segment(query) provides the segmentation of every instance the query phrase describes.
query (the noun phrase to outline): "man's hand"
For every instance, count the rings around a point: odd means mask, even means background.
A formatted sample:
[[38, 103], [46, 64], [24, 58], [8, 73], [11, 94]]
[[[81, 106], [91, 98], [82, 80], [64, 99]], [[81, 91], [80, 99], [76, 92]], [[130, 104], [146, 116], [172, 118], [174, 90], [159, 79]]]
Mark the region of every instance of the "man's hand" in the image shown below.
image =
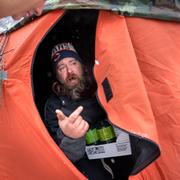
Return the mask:
[[79, 138], [85, 135], [88, 129], [89, 129], [89, 125], [80, 115], [81, 111], [82, 113], [83, 107], [81, 106], [79, 106], [69, 117], [65, 116], [61, 110], [56, 110], [56, 113], [58, 118], [58, 122], [59, 126], [64, 134], [69, 137], [72, 138]]

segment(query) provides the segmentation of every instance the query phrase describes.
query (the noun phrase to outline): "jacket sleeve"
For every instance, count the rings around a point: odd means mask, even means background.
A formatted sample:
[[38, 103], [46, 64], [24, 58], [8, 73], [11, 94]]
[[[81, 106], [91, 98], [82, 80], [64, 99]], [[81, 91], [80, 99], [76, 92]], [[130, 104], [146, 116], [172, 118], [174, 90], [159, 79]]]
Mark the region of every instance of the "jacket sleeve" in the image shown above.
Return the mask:
[[70, 138], [64, 135], [60, 128], [59, 129], [58, 120], [55, 111], [57, 109], [61, 109], [60, 99], [59, 101], [59, 99], [51, 98], [46, 102], [45, 109], [45, 124], [50, 134], [56, 143], [70, 160], [73, 162], [74, 162], [84, 157], [86, 144], [85, 140], [85, 136], [81, 138], [75, 139]]

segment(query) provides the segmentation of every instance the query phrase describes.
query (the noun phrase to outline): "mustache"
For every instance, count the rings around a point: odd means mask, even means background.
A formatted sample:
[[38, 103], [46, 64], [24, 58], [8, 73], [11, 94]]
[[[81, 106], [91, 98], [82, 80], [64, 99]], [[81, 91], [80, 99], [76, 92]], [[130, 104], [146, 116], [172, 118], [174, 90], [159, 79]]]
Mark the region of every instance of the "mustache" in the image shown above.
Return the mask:
[[70, 75], [69, 73], [66, 79], [66, 81], [68, 81], [72, 79], [80, 79], [79, 76], [75, 75], [77, 74], [71, 73]]
[[68, 76], [66, 80], [67, 83], [71, 78], [75, 78], [79, 79], [79, 81], [75, 86], [70, 88], [68, 85], [69, 84], [63, 83], [61, 86], [61, 92], [63, 95], [67, 95], [68, 96], [72, 99], [76, 99], [80, 98], [81, 94], [85, 89], [85, 83], [86, 85], [85, 79], [83, 76], [82, 79], [80, 78], [76, 75], [71, 74], [71, 75]]

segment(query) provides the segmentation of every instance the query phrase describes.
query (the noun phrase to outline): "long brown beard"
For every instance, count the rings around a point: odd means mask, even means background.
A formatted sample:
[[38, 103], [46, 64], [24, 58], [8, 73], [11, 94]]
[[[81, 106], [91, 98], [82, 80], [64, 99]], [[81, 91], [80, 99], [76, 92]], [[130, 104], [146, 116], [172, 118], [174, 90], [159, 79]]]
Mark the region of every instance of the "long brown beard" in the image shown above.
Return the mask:
[[64, 84], [63, 83], [61, 88], [62, 94], [69, 96], [71, 99], [79, 99], [81, 97], [81, 93], [84, 91], [85, 87], [85, 78], [83, 77], [79, 82], [79, 83], [72, 88], [69, 88]]

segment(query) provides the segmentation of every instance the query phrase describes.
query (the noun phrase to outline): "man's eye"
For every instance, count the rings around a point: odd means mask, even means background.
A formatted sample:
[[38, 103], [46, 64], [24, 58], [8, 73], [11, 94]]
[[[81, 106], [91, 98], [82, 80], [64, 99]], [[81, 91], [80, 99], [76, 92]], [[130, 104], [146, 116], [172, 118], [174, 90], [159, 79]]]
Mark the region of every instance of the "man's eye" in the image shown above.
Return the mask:
[[65, 69], [65, 66], [62, 66], [58, 67], [58, 70], [61, 71]]
[[75, 61], [73, 61], [72, 64], [75, 65], [78, 63]]

